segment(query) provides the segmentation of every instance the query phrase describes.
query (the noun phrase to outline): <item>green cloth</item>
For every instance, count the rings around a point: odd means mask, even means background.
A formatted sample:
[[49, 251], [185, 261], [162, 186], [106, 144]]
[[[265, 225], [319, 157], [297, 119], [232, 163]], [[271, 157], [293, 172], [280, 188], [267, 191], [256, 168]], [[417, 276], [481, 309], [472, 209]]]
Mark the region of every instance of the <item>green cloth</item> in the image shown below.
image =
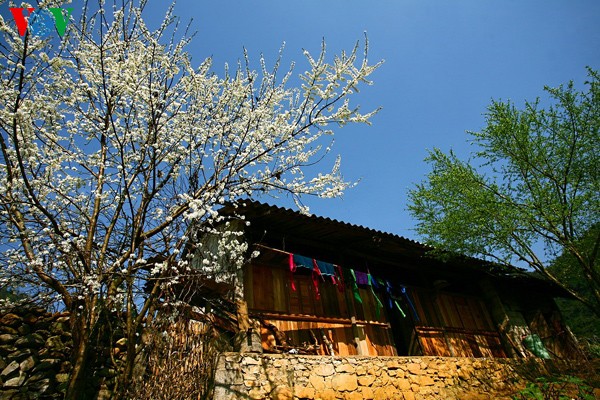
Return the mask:
[[374, 279], [369, 273], [368, 275], [368, 280], [371, 291], [376, 301], [376, 319], [379, 319], [380, 316], [380, 312], [383, 307], [383, 305], [380, 300], [376, 294], [374, 290], [373, 279]]
[[551, 359], [551, 355], [545, 347], [540, 337], [536, 334], [532, 334], [524, 338], [522, 342], [526, 348], [532, 352], [535, 355], [540, 358], [547, 359]]
[[354, 297], [361, 305], [363, 302], [359, 292], [358, 287], [356, 280], [356, 277], [353, 270], [351, 269], [350, 268], [348, 279], [345, 278], [346, 282], [350, 282], [354, 296]]

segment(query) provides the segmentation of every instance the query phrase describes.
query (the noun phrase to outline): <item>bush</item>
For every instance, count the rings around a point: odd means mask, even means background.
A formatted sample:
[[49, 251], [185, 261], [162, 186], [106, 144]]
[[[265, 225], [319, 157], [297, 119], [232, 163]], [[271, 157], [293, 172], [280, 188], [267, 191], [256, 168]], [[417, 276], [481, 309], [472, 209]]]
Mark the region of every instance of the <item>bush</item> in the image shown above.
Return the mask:
[[545, 400], [595, 400], [594, 392], [593, 388], [580, 378], [568, 375], [564, 376], [544, 377], [539, 378], [534, 382], [530, 382], [526, 387], [513, 396], [513, 400], [524, 400], [528, 399]]

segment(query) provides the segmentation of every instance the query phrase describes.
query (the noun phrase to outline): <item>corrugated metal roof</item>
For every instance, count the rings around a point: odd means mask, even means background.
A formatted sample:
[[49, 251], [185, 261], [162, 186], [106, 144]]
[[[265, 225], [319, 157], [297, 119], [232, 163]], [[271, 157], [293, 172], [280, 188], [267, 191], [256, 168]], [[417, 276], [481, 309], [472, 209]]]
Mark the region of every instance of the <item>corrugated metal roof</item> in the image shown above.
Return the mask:
[[[342, 246], [352, 250], [359, 250], [364, 254], [376, 256], [392, 263], [400, 257], [409, 258], [430, 264], [432, 259], [427, 253], [435, 248], [414, 240], [398, 235], [326, 217], [313, 215], [306, 215], [294, 210], [247, 199], [225, 205], [219, 212], [223, 215], [232, 215], [243, 214], [252, 223], [251, 227], [268, 227], [271, 232], [288, 233], [301, 237], [316, 239], [320, 242], [329, 244], [334, 247]], [[512, 266], [507, 266], [467, 256], [456, 257], [449, 265], [438, 261], [439, 266], [444, 268], [451, 267], [457, 271], [466, 269], [475, 274], [486, 274], [495, 278], [507, 279], [511, 281], [544, 286], [548, 289], [557, 290], [556, 286], [545, 280], [533, 275], [524, 269]]]

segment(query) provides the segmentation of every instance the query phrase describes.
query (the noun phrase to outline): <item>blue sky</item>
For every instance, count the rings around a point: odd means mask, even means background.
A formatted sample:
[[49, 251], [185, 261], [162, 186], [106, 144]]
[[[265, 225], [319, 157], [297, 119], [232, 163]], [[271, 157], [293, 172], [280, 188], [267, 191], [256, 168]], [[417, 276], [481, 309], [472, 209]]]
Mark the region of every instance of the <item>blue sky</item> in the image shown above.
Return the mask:
[[[348, 50], [367, 33], [370, 43], [370, 61], [385, 59], [385, 64], [373, 75], [374, 85], [363, 89], [356, 100], [366, 112], [381, 105], [384, 109], [372, 119], [373, 126], [348, 126], [336, 131], [334, 152], [342, 155], [342, 171], [346, 179], [361, 182], [338, 200], [307, 199], [313, 213], [417, 239], [413, 229], [415, 222], [406, 210], [407, 191], [426, 176], [428, 167], [424, 160], [428, 150], [437, 147], [466, 157], [472, 149], [468, 144], [466, 130], [480, 130], [484, 125], [483, 113], [492, 99], [511, 99], [518, 105], [542, 95], [544, 85], [554, 86], [572, 79], [581, 87], [586, 77], [585, 66], [600, 68], [600, 2], [596, 0], [454, 0], [378, 0], [374, 1], [336, 0], [240, 0], [234, 1], [178, 0], [174, 13], [185, 23], [192, 19], [191, 28], [198, 33], [188, 49], [196, 66], [209, 56], [214, 58], [213, 70], [222, 76], [224, 63], [235, 65], [246, 47], [256, 69], [261, 52], [272, 66], [282, 43], [286, 42], [284, 64], [297, 60], [296, 74], [304, 69], [302, 48], [318, 54], [322, 39], [326, 40], [330, 57], [344, 48]], [[169, 3], [151, 0], [146, 10], [147, 21], [151, 27], [157, 27]], [[291, 206], [290, 200], [264, 199], [272, 204]], [[334, 161], [331, 157], [323, 165], [324, 170]], [[79, 2], [74, 0], [71, 5], [77, 10]]]
[[[224, 62], [234, 64], [241, 56], [243, 47], [247, 48], [252, 59], [257, 61], [261, 51], [272, 65], [282, 42], [286, 42], [285, 61], [299, 60], [296, 72], [302, 72], [302, 48], [317, 53], [322, 39], [326, 40], [329, 54], [348, 49], [367, 32], [370, 43], [370, 60], [384, 59], [386, 63], [373, 75], [374, 85], [363, 90], [358, 101], [365, 111], [382, 105], [383, 110], [373, 119], [373, 126], [348, 126], [336, 132], [334, 151], [342, 155], [342, 170], [346, 179], [362, 181], [338, 200], [315, 199], [307, 201], [313, 213], [414, 238], [415, 222], [406, 210], [407, 190], [425, 178], [428, 167], [423, 160], [431, 148], [451, 149], [466, 157], [472, 148], [468, 144], [466, 130], [480, 130], [484, 125], [483, 114], [492, 99], [512, 100], [518, 105], [542, 95], [544, 85], [556, 86], [572, 79], [581, 87], [586, 77], [585, 66], [600, 67], [600, 3], [596, 0], [493, 1], [487, 0], [389, 0], [369, 1], [339, 0], [303, 0], [291, 1], [269, 0], [207, 1], [179, 0], [174, 11], [184, 22], [193, 17], [192, 27], [198, 34], [189, 49], [196, 63], [212, 55], [216, 72], [222, 72]], [[151, 1], [149, 10], [153, 19], [161, 14]], [[269, 201], [275, 204], [289, 206], [290, 201]]]

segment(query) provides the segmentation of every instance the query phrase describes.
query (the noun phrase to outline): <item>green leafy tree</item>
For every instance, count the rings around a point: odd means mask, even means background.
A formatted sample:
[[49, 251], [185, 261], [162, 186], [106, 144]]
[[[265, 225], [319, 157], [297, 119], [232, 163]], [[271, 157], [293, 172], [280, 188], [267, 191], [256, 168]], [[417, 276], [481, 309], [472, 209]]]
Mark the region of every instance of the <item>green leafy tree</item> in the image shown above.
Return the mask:
[[[576, 335], [581, 338], [600, 337], [600, 317], [594, 315], [590, 315], [588, 308], [576, 300], [568, 299], [557, 299], [557, 303], [561, 310], [567, 323]], [[552, 262], [552, 264], [547, 269], [562, 282], [566, 282], [571, 287], [575, 289], [588, 301], [593, 301], [593, 287], [588, 280], [586, 280], [574, 257], [569, 253], [565, 253]], [[596, 224], [582, 239], [579, 246], [594, 246], [595, 238], [599, 235], [600, 226]]]
[[[600, 90], [598, 72], [589, 68], [585, 91], [578, 91], [572, 82], [555, 88], [546, 87], [548, 105], [543, 107], [540, 99], [526, 103], [523, 109], [517, 108], [512, 102], [492, 101], [486, 115], [487, 126], [480, 132], [469, 132], [477, 149], [468, 161], [461, 160], [452, 152], [447, 154], [438, 149], [432, 150], [426, 160], [433, 167], [427, 179], [410, 191], [410, 213], [419, 220], [417, 231], [432, 245], [455, 252], [485, 258], [504, 264], [524, 262], [547, 279], [563, 287], [596, 314], [600, 316], [600, 273], [598, 263], [598, 252], [600, 245], [600, 230], [596, 229], [600, 218], [599, 156]], [[568, 254], [572, 262], [569, 266], [585, 279], [588, 296], [577, 286], [557, 276], [548, 266], [562, 254]]]

